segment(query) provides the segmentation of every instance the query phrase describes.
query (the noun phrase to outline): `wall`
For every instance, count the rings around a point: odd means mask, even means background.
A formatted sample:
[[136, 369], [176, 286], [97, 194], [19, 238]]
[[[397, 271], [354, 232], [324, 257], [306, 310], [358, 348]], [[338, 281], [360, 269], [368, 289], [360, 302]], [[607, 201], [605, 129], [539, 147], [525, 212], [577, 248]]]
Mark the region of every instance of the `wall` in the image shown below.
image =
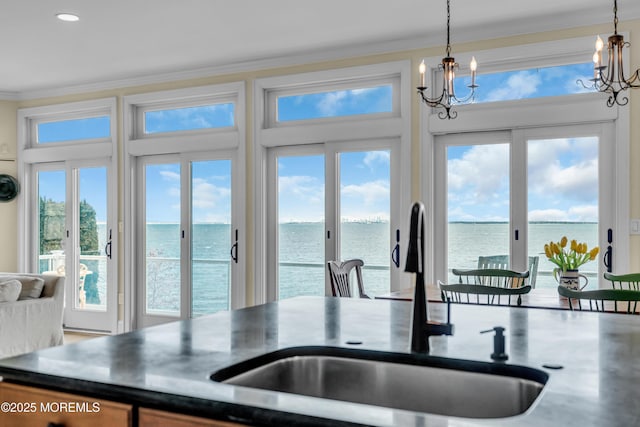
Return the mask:
[[[17, 177], [17, 165], [15, 161], [16, 155], [16, 137], [17, 103], [10, 101], [0, 101], [0, 174], [6, 174]], [[16, 271], [17, 263], [17, 198], [9, 202], [0, 202], [0, 238], [3, 242], [0, 245], [0, 271]], [[6, 143], [6, 153], [4, 149]]]
[[[0, 142], [9, 141], [11, 153], [15, 153], [16, 117], [16, 108], [36, 106], [115, 96], [120, 99], [126, 95], [210, 84], [245, 81], [247, 85], [246, 115], [247, 125], [246, 136], [247, 185], [247, 235], [249, 248], [253, 239], [253, 200], [254, 196], [252, 167], [254, 163], [252, 145], [253, 126], [252, 89], [253, 81], [257, 78], [393, 61], [410, 59], [415, 70], [424, 57], [443, 56], [444, 47], [391, 53], [294, 66], [214, 76], [175, 82], [124, 88], [50, 98], [15, 102], [0, 103]], [[453, 52], [460, 52], [482, 50], [593, 35], [595, 40], [595, 34], [609, 35], [613, 25], [601, 25], [525, 35], [453, 45]], [[0, 205], [0, 230], [5, 240], [0, 251], [0, 270], [12, 270], [16, 268], [17, 223], [15, 202]], [[419, 99], [414, 93], [412, 117], [412, 199], [418, 198], [420, 193], [418, 176], [420, 156], [419, 141]], [[640, 160], [640, 148], [636, 142], [640, 134], [640, 120], [635, 119], [640, 108], [640, 90], [632, 92], [631, 110], [631, 161]], [[640, 20], [619, 23], [620, 32], [630, 32], [631, 52], [631, 64], [635, 70], [640, 64]], [[640, 218], [640, 168], [631, 168], [630, 218]], [[640, 271], [640, 236], [632, 236], [630, 243], [631, 258], [630, 271]], [[253, 285], [253, 263], [252, 254], [249, 250], [247, 267], [248, 303], [252, 304]], [[15, 164], [0, 164], [0, 168], [15, 173]], [[418, 76], [416, 70], [412, 87], [418, 86]], [[119, 152], [122, 152], [122, 141], [119, 137]], [[119, 136], [122, 132], [119, 124]]]

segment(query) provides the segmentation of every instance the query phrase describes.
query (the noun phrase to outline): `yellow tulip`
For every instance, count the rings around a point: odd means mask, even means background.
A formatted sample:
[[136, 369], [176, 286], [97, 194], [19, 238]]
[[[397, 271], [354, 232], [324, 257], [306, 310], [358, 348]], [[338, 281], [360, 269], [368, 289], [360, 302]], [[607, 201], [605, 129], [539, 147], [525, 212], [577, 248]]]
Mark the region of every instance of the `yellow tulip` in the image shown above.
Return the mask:
[[545, 244], [544, 247], [545, 255], [549, 258], [550, 258], [554, 255], [553, 254], [551, 250], [551, 249], [548, 244]]
[[552, 249], [553, 253], [557, 255], [561, 253], [559, 246], [555, 243], [552, 244]]
[[575, 240], [571, 240], [571, 245], [570, 247], [572, 251], [577, 251], [577, 248], [578, 244], [576, 240], [574, 239]]
[[566, 247], [568, 240], [566, 236], [563, 236], [560, 242], [560, 246], [563, 248]]
[[594, 247], [590, 252], [590, 260], [595, 260], [597, 255], [598, 255], [599, 251], [599, 247]]

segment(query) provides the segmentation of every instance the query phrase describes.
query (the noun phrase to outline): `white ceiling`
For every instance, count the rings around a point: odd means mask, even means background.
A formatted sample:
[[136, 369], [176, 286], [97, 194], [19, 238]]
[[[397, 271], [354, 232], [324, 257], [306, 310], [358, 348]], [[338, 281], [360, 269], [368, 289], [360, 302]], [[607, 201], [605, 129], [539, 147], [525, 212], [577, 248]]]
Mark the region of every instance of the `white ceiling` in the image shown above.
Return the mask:
[[[48, 90], [134, 79], [249, 63], [260, 60], [283, 60], [312, 54], [328, 57], [357, 52], [373, 53], [393, 49], [444, 45], [445, 39], [446, 5], [444, 0], [202, 0], [0, 0], [0, 49], [2, 61], [0, 68], [0, 95], [20, 97]], [[452, 44], [459, 42], [601, 23], [612, 22], [612, 0], [452, 0], [451, 9]], [[619, 0], [620, 21], [640, 18], [640, 0]], [[74, 12], [82, 18], [78, 23], [65, 23], [54, 18], [57, 12]]]

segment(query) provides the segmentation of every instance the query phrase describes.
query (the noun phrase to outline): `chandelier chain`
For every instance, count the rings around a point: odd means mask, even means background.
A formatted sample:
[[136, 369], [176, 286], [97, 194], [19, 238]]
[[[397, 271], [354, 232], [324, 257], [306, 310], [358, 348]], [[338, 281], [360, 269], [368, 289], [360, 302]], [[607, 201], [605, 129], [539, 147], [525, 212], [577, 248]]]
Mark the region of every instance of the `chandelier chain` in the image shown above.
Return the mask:
[[614, 34], [617, 34], [618, 25], [617, 6], [617, 0], [614, 0], [614, 5], [613, 9], [614, 15]]
[[450, 0], [447, 0], [447, 42], [446, 53], [449, 58], [451, 56], [450, 35]]

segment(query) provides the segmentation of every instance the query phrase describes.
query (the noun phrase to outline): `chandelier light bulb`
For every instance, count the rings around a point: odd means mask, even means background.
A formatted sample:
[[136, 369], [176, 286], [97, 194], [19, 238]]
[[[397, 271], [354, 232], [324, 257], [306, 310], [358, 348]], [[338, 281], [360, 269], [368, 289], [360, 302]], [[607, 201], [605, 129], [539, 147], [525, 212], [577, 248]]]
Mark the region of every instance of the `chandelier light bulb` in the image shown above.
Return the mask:
[[596, 40], [595, 49], [596, 47], [596, 52], [601, 52], [604, 46], [604, 43], [601, 37], [598, 35]]

